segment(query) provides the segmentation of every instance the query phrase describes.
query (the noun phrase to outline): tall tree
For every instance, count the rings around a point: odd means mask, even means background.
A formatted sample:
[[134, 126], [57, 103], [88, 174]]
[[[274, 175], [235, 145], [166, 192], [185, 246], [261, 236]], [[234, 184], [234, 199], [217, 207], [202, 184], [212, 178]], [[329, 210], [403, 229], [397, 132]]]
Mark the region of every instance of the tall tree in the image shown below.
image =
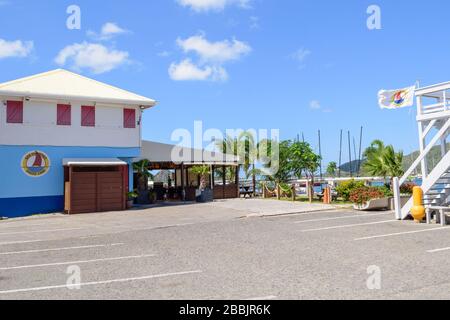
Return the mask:
[[312, 202], [314, 191], [313, 192], [315, 177], [316, 173], [320, 166], [321, 161], [321, 157], [314, 152], [309, 144], [305, 142], [289, 142], [289, 155], [288, 160], [289, 162], [288, 166], [294, 176], [299, 177], [304, 173], [310, 182], [310, 188], [308, 193], [310, 202]]
[[245, 132], [240, 133], [238, 137], [233, 137], [227, 136], [224, 140], [217, 141], [216, 145], [220, 152], [236, 156], [239, 156], [246, 179], [247, 181], [252, 176], [253, 186], [254, 191], [256, 187], [256, 176], [259, 172], [255, 165], [258, 157], [256, 138], [252, 132], [248, 131], [243, 131]]
[[335, 177], [336, 175], [336, 174], [338, 167], [336, 162], [330, 162], [328, 165], [327, 170], [327, 174], [332, 177]]
[[393, 146], [391, 145], [386, 146], [383, 142], [379, 140], [374, 140], [371, 145], [364, 153], [366, 160], [364, 164], [364, 168], [370, 175], [375, 176], [381, 176], [385, 178], [391, 178], [398, 177], [404, 174], [403, 166], [403, 152], [396, 152]]
[[148, 184], [149, 178], [153, 177], [149, 171], [148, 170], [149, 164], [149, 160], [145, 159], [138, 162], [133, 163], [133, 169], [136, 174], [137, 174], [138, 184], [138, 191], [140, 192], [149, 190], [148, 189]]

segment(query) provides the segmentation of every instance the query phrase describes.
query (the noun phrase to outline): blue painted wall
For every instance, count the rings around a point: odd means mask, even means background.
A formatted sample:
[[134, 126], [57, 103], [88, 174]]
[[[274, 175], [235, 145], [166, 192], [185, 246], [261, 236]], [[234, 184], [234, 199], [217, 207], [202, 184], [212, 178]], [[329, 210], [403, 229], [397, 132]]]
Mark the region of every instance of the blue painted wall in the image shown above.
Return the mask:
[[[40, 213], [46, 213], [63, 211], [64, 207], [63, 199], [64, 191], [64, 172], [62, 162], [64, 158], [119, 158], [131, 164], [133, 159], [140, 156], [140, 148], [117, 148], [95, 147], [60, 147], [38, 146], [8, 146], [0, 145], [0, 168], [2, 168], [0, 175], [0, 216], [5, 217], [14, 217]], [[46, 175], [39, 177], [31, 177], [25, 174], [21, 167], [21, 161], [25, 154], [37, 150], [46, 153], [50, 160], [51, 164], [50, 170]], [[130, 185], [133, 186], [133, 175], [130, 173]]]

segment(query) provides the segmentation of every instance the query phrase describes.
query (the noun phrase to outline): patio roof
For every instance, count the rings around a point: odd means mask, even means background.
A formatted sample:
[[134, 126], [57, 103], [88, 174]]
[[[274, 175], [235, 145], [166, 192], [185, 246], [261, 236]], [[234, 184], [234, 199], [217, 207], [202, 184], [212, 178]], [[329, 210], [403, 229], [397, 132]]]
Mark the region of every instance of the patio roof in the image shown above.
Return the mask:
[[149, 160], [152, 163], [178, 164], [191, 165], [214, 165], [235, 166], [239, 165], [239, 158], [233, 155], [227, 155], [222, 153], [209, 151], [205, 150], [188, 148], [179, 146], [149, 141], [142, 141], [142, 148], [140, 160], [145, 159]]
[[63, 162], [63, 166], [118, 166], [127, 165], [127, 163], [123, 161], [116, 158], [78, 158], [68, 159], [64, 158], [62, 162]]

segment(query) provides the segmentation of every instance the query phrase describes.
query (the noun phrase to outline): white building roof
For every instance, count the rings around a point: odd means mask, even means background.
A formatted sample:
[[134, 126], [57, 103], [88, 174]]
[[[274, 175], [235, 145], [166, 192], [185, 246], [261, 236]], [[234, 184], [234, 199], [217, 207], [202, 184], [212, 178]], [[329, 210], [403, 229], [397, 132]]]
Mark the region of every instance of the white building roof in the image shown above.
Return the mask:
[[118, 166], [127, 165], [127, 163], [123, 161], [116, 158], [91, 158], [93, 159], [85, 158], [74, 158], [72, 159], [63, 159], [63, 166]]
[[140, 159], [146, 159], [154, 163], [183, 163], [187, 165], [200, 165], [204, 164], [209, 165], [238, 165], [239, 158], [235, 156], [205, 150], [195, 149], [160, 143], [149, 141], [142, 141], [141, 155]]
[[147, 108], [152, 107], [156, 105], [156, 101], [95, 80], [80, 75], [63, 69], [58, 69], [51, 71], [3, 83], [0, 83], [0, 96], [38, 98], [56, 100], [70, 100], [89, 101], [103, 103], [111, 103], [137, 105]]

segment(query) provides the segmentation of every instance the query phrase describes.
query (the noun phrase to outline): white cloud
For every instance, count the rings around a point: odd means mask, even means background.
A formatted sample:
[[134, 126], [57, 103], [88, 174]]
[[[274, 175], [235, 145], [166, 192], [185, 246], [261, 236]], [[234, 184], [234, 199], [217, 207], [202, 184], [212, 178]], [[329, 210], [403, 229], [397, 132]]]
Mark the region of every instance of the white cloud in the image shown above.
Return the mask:
[[222, 81], [228, 80], [228, 74], [226, 70], [223, 66], [227, 62], [239, 60], [243, 56], [252, 51], [251, 47], [245, 43], [234, 39], [232, 41], [226, 40], [215, 42], [208, 41], [202, 33], [185, 39], [177, 39], [177, 45], [182, 49], [185, 54], [192, 53], [198, 55], [198, 61], [194, 64], [191, 59], [185, 59], [180, 63], [172, 63], [169, 69], [169, 74], [173, 80], [181, 81], [184, 80], [199, 80]]
[[225, 81], [228, 79], [228, 75], [225, 69], [219, 66], [205, 66], [203, 67], [195, 65], [190, 59], [186, 59], [179, 63], [172, 63], [169, 68], [169, 74], [171, 79], [177, 81], [203, 81], [207, 80], [214, 81]]
[[0, 59], [12, 57], [26, 57], [32, 52], [34, 45], [32, 41], [20, 41], [22, 40], [10, 41], [0, 39]]
[[162, 51], [157, 54], [159, 57], [169, 57], [171, 54], [171, 52], [167, 51]]
[[291, 54], [291, 58], [298, 61], [299, 63], [303, 63], [308, 56], [311, 55], [312, 52], [309, 50], [302, 48], [298, 50], [295, 53]]
[[185, 53], [194, 52], [199, 56], [202, 61], [208, 62], [223, 63], [228, 61], [237, 60], [243, 56], [251, 52], [252, 48], [246, 43], [233, 39], [232, 41], [226, 40], [215, 42], [209, 42], [202, 33], [199, 35], [193, 36], [184, 40], [180, 39], [176, 40], [178, 45]]
[[318, 110], [322, 108], [320, 102], [318, 100], [314, 100], [310, 102], [310, 108], [314, 110]]
[[129, 53], [127, 52], [108, 48], [100, 44], [94, 44], [86, 42], [81, 43], [76, 43], [63, 48], [55, 59], [55, 61], [58, 65], [62, 66], [69, 64], [72, 69], [78, 70], [87, 69], [96, 74], [108, 72], [128, 62]]
[[87, 31], [87, 35], [92, 38], [98, 40], [109, 40], [118, 35], [122, 34], [129, 33], [129, 31], [120, 27], [118, 24], [112, 22], [108, 22], [103, 25], [101, 30], [99, 34], [93, 31]]
[[310, 109], [317, 111], [321, 110], [324, 113], [330, 113], [334, 111], [330, 108], [323, 108], [319, 100], [314, 100], [310, 102]]
[[250, 0], [176, 0], [179, 4], [185, 7], [189, 7], [193, 10], [197, 12], [216, 11], [223, 11], [226, 6], [235, 5], [242, 8], [250, 8]]

